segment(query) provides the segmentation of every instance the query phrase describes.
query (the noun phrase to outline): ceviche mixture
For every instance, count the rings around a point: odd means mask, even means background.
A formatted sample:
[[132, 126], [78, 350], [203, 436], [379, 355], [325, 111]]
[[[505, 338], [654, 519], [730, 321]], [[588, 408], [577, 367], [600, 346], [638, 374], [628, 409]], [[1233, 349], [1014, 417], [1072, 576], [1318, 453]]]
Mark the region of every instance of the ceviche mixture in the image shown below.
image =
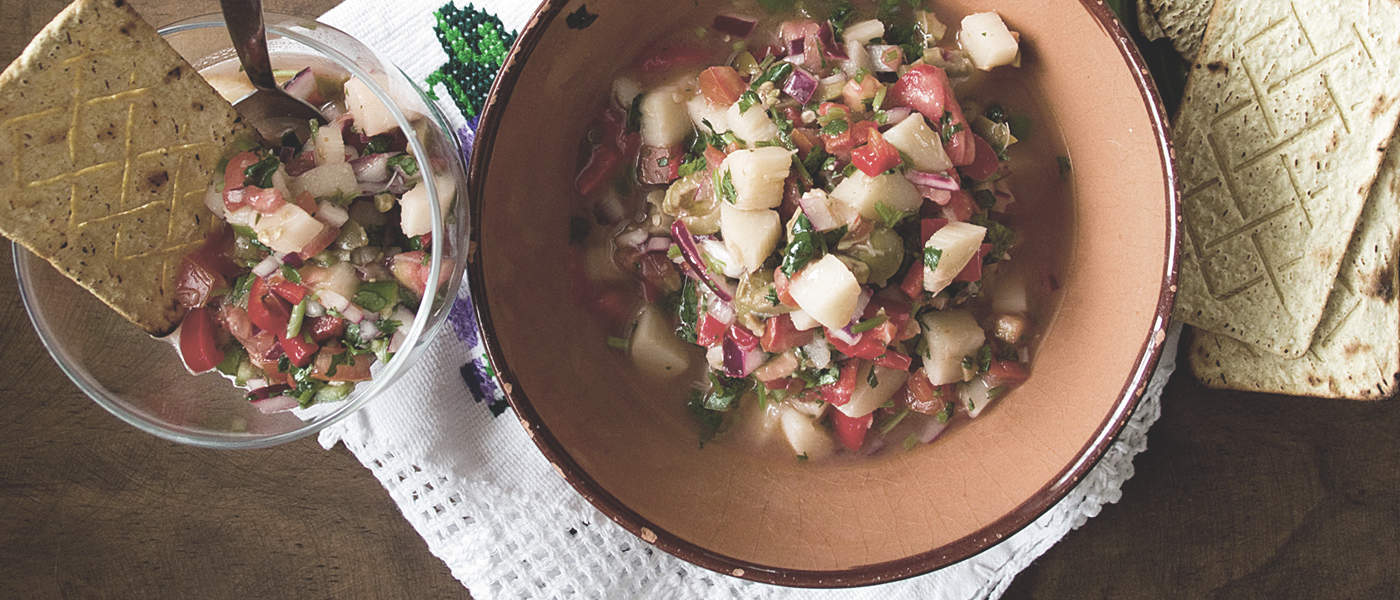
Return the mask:
[[[799, 459], [819, 459], [839, 452], [872, 453], [891, 440], [907, 448], [934, 440], [952, 419], [976, 417], [992, 402], [1027, 379], [1033, 312], [1017, 276], [997, 277], [1017, 248], [1009, 150], [1026, 124], [993, 101], [998, 89], [976, 90], [992, 99], [980, 104], [964, 93], [986, 70], [1020, 64], [1019, 39], [995, 12], [967, 15], [952, 29], [920, 1], [882, 0], [869, 7], [837, 1], [774, 15], [767, 6], [736, 3], [709, 22], [660, 41], [614, 80], [611, 103], [589, 130], [575, 186], [582, 199], [571, 233], [580, 250], [582, 298], [617, 329], [608, 344], [631, 355], [637, 367], [660, 378], [689, 375], [702, 347], [706, 368], [688, 403], [701, 426], [701, 444], [719, 432], [779, 432]], [[634, 289], [646, 300], [638, 313]]]
[[[200, 249], [184, 257], [177, 276], [177, 297], [188, 311], [179, 328], [178, 345], [186, 366], [194, 373], [216, 370], [250, 391], [247, 398], [263, 412], [277, 412], [345, 398], [357, 382], [370, 379], [372, 365], [387, 361], [399, 348], [425, 292], [430, 270], [432, 215], [418, 159], [409, 152], [406, 136], [389, 112], [360, 80], [305, 68], [282, 84], [291, 93], [320, 107], [329, 124], [310, 123], [309, 136], [288, 129], [276, 143], [261, 146], [253, 141], [230, 150], [222, 178], [211, 183], [205, 203], [223, 221]], [[454, 181], [444, 178], [436, 182], [442, 213], [447, 213], [455, 193]], [[453, 270], [444, 259], [441, 281]]]

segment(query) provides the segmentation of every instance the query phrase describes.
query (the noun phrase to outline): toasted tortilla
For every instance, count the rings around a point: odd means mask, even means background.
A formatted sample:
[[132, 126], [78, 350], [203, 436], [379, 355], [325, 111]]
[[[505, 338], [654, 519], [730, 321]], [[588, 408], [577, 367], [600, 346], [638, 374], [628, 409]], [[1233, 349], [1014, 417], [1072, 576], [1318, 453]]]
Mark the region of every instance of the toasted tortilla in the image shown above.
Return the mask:
[[199, 246], [215, 219], [202, 202], [229, 141], [249, 134], [235, 110], [123, 0], [78, 0], [58, 15], [0, 75], [0, 232], [37, 254], [147, 332], [159, 336], [174, 331], [183, 314], [175, 299], [175, 278], [182, 256]]
[[1137, 4], [1139, 24], [1144, 35], [1153, 40], [1167, 38], [1179, 54], [1190, 61], [1197, 55], [1206, 31], [1215, 2], [1214, 0], [1140, 0]]
[[1392, 396], [1400, 379], [1400, 302], [1397, 298], [1397, 252], [1400, 248], [1400, 146], [1393, 146], [1374, 185], [1323, 316], [1307, 353], [1296, 359], [1283, 358], [1228, 337], [1197, 330], [1190, 347], [1189, 362], [1196, 377], [1209, 387], [1282, 394], [1373, 400]]
[[1176, 317], [1199, 328], [1232, 337], [1277, 354], [1298, 358], [1309, 348], [1400, 113], [1400, 19], [1400, 5], [1394, 0], [1298, 1], [1220, 0], [1190, 79], [1174, 132], [1181, 183], [1185, 231]]

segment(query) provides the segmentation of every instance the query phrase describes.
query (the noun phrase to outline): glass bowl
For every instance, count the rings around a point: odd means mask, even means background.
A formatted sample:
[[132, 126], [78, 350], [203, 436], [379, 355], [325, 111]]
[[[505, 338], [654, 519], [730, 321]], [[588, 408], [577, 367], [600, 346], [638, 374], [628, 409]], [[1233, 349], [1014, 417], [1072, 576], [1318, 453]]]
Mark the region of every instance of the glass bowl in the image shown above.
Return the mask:
[[[348, 34], [323, 24], [286, 15], [267, 14], [265, 22], [274, 69], [300, 69], [307, 60], [327, 65], [361, 79], [388, 108], [404, 132], [418, 131], [408, 139], [412, 153], [418, 157], [429, 197], [437, 197], [439, 181], [454, 183], [456, 199], [446, 216], [430, 201], [434, 218], [429, 282], [436, 282], [445, 270], [451, 275], [432, 295], [434, 302], [422, 302], [400, 349], [387, 364], [376, 364], [373, 380], [361, 383], [346, 400], [291, 412], [263, 414], [244, 399], [244, 392], [216, 373], [191, 376], [168, 338], [153, 339], [58, 272], [45, 261], [15, 244], [14, 260], [21, 298], [43, 345], [72, 381], [103, 408], [143, 431], [180, 443], [223, 449], [267, 447], [308, 436], [354, 413], [389, 387], [417, 359], [444, 322], [461, 284], [467, 248], [468, 220], [464, 170], [456, 136], [445, 117], [408, 76]], [[160, 29], [160, 34], [198, 70], [237, 59], [220, 14], [189, 18]]]

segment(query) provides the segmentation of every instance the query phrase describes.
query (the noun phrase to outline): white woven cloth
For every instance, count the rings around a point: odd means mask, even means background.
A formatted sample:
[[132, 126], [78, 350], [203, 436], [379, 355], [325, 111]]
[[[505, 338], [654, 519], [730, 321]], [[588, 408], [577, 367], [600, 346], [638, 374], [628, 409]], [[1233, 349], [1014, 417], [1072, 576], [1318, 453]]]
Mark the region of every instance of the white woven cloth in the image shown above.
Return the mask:
[[[1070, 531], [1120, 497], [1120, 485], [1133, 474], [1132, 458], [1146, 447], [1147, 430], [1159, 417], [1161, 392], [1175, 366], [1176, 328], [1172, 332], [1141, 405], [1098, 465], [1062, 501], [1028, 527], [981, 554], [936, 572], [899, 582], [851, 590], [796, 590], [744, 581], [696, 567], [649, 546], [606, 518], [572, 490], [536, 449], [516, 419], [507, 414], [497, 419], [487, 405], [499, 401], [499, 392], [487, 385], [484, 399], [475, 397], [465, 382], [462, 367], [482, 356], [466, 296], [455, 305], [451, 328], [440, 333], [422, 359], [387, 394], [353, 416], [321, 433], [320, 443], [328, 449], [342, 442], [379, 480], [430, 549], [478, 599], [505, 598], [734, 598], [951, 599], [999, 597], [1018, 573]], [[357, 36], [420, 83], [446, 59], [432, 31], [433, 13], [445, 0], [349, 0], [322, 16], [322, 21]], [[476, 5], [499, 16], [508, 28], [519, 31], [535, 8], [531, 1], [483, 0]], [[444, 106], [460, 126], [464, 124], [455, 108]]]

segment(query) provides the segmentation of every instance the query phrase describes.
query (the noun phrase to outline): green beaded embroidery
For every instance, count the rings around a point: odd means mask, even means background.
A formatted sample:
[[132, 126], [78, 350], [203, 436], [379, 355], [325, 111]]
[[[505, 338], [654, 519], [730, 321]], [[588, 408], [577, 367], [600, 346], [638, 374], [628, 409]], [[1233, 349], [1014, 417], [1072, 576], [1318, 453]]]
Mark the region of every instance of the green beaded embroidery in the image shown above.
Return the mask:
[[430, 96], [437, 99], [434, 89], [439, 83], [444, 86], [464, 116], [469, 119], [476, 116], [484, 104], [491, 85], [517, 35], [507, 30], [497, 17], [476, 9], [471, 4], [462, 10], [449, 2], [434, 13], [436, 22], [434, 30], [441, 45], [449, 60], [426, 79]]

